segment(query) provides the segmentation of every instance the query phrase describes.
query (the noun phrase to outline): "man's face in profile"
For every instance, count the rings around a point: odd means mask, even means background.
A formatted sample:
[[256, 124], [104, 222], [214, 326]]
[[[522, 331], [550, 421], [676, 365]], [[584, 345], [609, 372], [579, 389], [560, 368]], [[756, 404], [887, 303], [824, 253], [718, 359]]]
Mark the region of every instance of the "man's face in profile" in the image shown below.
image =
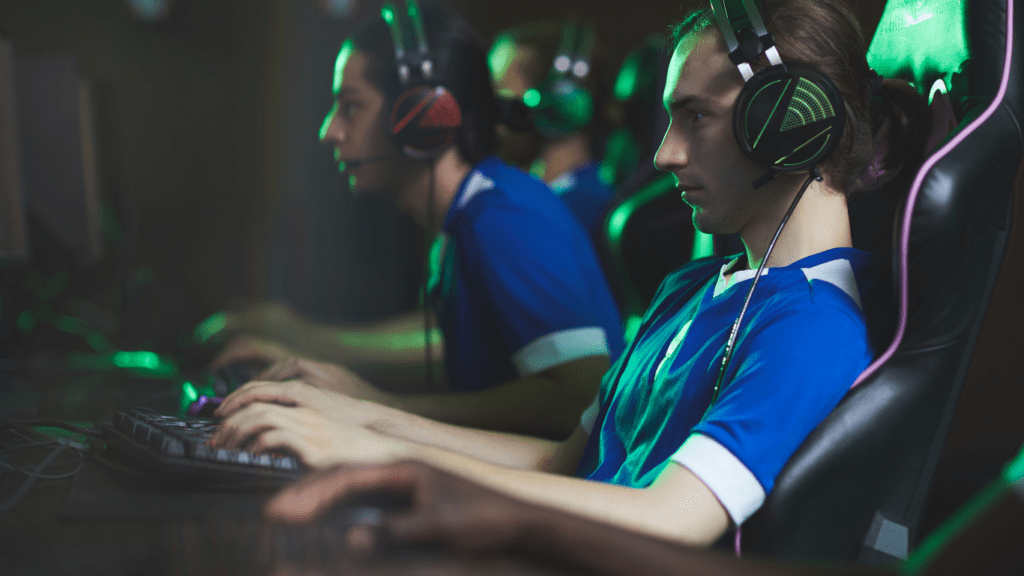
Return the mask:
[[693, 224], [699, 231], [712, 234], [739, 233], [746, 225], [763, 213], [771, 199], [770, 185], [755, 191], [751, 183], [765, 172], [743, 153], [735, 139], [732, 127], [734, 104], [744, 85], [741, 75], [729, 59], [726, 47], [717, 31], [707, 30], [687, 35], [678, 45], [671, 58], [663, 100], [671, 120], [655, 159], [656, 167], [675, 176], [683, 200], [693, 208]]

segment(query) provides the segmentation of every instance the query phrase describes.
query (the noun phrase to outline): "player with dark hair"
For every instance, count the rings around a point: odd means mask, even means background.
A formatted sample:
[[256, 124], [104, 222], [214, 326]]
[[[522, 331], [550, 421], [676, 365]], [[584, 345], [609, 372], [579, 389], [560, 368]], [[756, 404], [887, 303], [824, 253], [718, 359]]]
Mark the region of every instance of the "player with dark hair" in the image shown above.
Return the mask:
[[[867, 170], [872, 150], [889, 150], [880, 164], [892, 172], [920, 161], [929, 122], [923, 99], [905, 99], [896, 82], [879, 79], [867, 66], [862, 30], [841, 0], [765, 0], [760, 13], [775, 41], [743, 42], [752, 52], [729, 58], [735, 23], [718, 0], [711, 1], [717, 11], [699, 10], [677, 28], [663, 101], [672, 119], [656, 157], [657, 167], [674, 175], [699, 231], [715, 234], [738, 233], [745, 249], [741, 254], [692, 262], [667, 277], [642, 322], [638, 334], [604, 378], [600, 394], [568, 441], [551, 442], [453, 427], [300, 385], [258, 383], [244, 387], [219, 408], [225, 419], [216, 440], [230, 447], [248, 442], [258, 451], [286, 447], [317, 468], [335, 464], [418, 460], [528, 502], [677, 542], [708, 545], [755, 512], [773, 487], [776, 476], [809, 433], [834, 409], [873, 357], [860, 300], [870, 272], [870, 255], [852, 248], [846, 197]], [[738, 104], [767, 93], [777, 105], [736, 114]], [[738, 140], [733, 118], [761, 120], [750, 139]], [[385, 478], [352, 485], [348, 492], [383, 486]], [[783, 82], [750, 92], [757, 81], [779, 79]], [[800, 102], [784, 100], [796, 88], [803, 90]], [[812, 110], [800, 108], [817, 95]]]
[[[449, 93], [426, 109], [425, 99], [404, 110], [402, 97], [417, 82], [399, 76], [419, 73], [417, 60], [404, 73], [397, 49], [424, 59], [417, 48], [401, 48], [402, 37], [418, 39], [420, 31], [403, 23], [404, 13], [391, 11], [391, 22], [374, 17], [345, 41], [337, 58], [333, 88], [335, 100], [319, 136], [333, 151], [355, 194], [382, 194], [432, 235], [440, 234], [435, 272], [430, 280], [428, 301], [444, 338], [432, 348], [443, 353], [445, 394], [422, 389], [426, 376], [423, 314], [414, 315], [361, 329], [317, 325], [286, 312], [229, 317], [231, 328], [253, 331], [291, 350], [262, 350], [245, 341], [229, 345], [218, 363], [255, 359], [276, 360], [289, 353], [344, 365], [372, 379], [389, 380], [397, 371], [420, 381], [413, 394], [384, 391], [339, 365], [298, 358], [286, 359], [259, 377], [265, 380], [298, 380], [447, 422], [557, 438], [567, 438], [600, 385], [600, 378], [623, 347], [618, 310], [588, 237], [566, 207], [544, 184], [492, 156], [496, 146], [495, 128], [504, 109], [494, 98], [484, 48], [476, 35], [463, 21], [447, 11], [429, 7], [421, 14], [429, 61], [428, 95], [439, 85]], [[424, 151], [404, 141], [402, 134], [443, 119], [447, 113], [462, 117], [448, 141], [441, 130], [436, 150]], [[417, 15], [415, 3], [410, 3], [410, 17]]]
[[605, 213], [613, 195], [612, 184], [601, 172], [599, 163], [594, 157], [595, 140], [599, 135], [604, 97], [600, 79], [601, 69], [595, 63], [596, 30], [592, 25], [569, 19], [563, 22], [547, 20], [523, 24], [499, 32], [491, 46], [489, 60], [497, 92], [501, 96], [521, 100], [534, 111], [534, 129], [527, 131], [503, 130], [498, 152], [504, 159], [525, 169], [545, 181], [570, 208], [593, 238], [598, 238]]

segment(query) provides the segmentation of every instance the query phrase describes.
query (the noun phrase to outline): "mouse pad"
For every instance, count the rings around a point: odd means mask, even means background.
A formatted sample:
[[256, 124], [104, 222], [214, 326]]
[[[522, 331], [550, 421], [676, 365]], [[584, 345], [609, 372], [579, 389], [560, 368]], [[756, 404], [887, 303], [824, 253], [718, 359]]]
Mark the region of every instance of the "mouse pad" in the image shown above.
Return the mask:
[[[226, 516], [242, 519], [259, 517], [264, 504], [275, 492], [270, 489], [257, 490], [221, 489], [214, 487], [177, 486], [134, 477], [128, 472], [109, 468], [89, 458], [74, 479], [66, 501], [59, 514], [62, 519], [178, 519]], [[130, 470], [129, 464], [123, 464]]]

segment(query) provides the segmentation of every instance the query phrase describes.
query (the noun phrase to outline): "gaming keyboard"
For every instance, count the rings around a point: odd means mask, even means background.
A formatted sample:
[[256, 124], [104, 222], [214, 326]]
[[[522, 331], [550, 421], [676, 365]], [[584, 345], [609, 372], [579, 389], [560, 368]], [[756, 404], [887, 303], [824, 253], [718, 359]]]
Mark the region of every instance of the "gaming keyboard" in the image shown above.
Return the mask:
[[218, 428], [215, 421], [207, 419], [189, 419], [132, 410], [115, 414], [111, 424], [99, 423], [108, 445], [161, 478], [207, 483], [246, 484], [258, 485], [283, 483], [301, 476], [306, 470], [295, 457], [281, 454], [256, 454], [248, 451], [213, 447], [208, 441]]

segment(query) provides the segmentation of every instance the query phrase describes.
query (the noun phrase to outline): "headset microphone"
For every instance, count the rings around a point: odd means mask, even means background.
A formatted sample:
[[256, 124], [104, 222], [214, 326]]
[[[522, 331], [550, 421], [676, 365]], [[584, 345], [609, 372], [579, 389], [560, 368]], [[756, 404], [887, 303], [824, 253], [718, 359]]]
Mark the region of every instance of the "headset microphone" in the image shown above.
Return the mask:
[[350, 169], [357, 168], [370, 164], [387, 160], [393, 157], [389, 154], [384, 154], [380, 155], [374, 156], [348, 161], [339, 161], [339, 171], [343, 172]]

